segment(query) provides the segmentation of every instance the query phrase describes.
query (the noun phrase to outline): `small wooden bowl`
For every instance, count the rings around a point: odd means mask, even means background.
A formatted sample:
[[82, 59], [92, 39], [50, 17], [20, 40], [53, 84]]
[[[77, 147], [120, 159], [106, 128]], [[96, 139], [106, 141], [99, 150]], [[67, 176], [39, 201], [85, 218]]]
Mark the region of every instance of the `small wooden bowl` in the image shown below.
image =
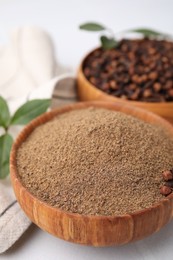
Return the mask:
[[172, 123], [173, 123], [173, 102], [145, 102], [126, 100], [124, 100], [120, 98], [109, 95], [95, 87], [93, 84], [88, 81], [84, 74], [83, 70], [83, 66], [85, 61], [88, 56], [92, 54], [95, 50], [93, 50], [87, 55], [85, 57], [81, 63], [77, 75], [77, 81], [78, 95], [80, 100], [83, 101], [90, 101], [95, 100], [104, 101], [119, 102], [123, 104], [126, 104], [133, 105], [140, 108], [146, 109], [159, 115], [163, 117]]
[[46, 113], [34, 120], [24, 128], [13, 145], [10, 160], [10, 166], [11, 180], [18, 201], [27, 216], [37, 225], [44, 230], [58, 237], [68, 241], [88, 245], [99, 246], [120, 245], [144, 238], [159, 230], [168, 222], [170, 221], [173, 215], [173, 194], [170, 195], [151, 207], [131, 214], [127, 214], [119, 216], [102, 216], [84, 215], [66, 212], [60, 209], [55, 208], [38, 199], [25, 188], [18, 174], [17, 163], [16, 157], [18, 149], [31, 133], [34, 129], [55, 117], [69, 111], [79, 109], [86, 108], [90, 106], [104, 108], [125, 113], [141, 119], [144, 121], [157, 125], [161, 125], [173, 135], [173, 126], [163, 119], [154, 114], [144, 110], [131, 107], [121, 103], [99, 102], [85, 102], [68, 106]]

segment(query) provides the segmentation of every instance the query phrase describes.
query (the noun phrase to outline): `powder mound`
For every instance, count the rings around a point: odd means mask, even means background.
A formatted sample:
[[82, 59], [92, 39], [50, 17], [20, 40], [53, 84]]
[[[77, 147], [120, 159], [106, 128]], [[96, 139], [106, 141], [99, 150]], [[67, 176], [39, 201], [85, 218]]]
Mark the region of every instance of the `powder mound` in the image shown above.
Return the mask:
[[169, 135], [160, 127], [149, 124], [131, 116], [122, 113], [93, 107], [84, 109], [72, 111], [56, 117], [52, 120], [36, 128], [18, 150], [17, 159], [18, 172], [23, 184], [29, 191], [40, 199], [48, 204], [66, 211], [77, 213], [93, 215], [120, 215], [137, 211], [151, 206], [163, 198], [159, 190], [162, 183], [161, 171], [165, 169], [173, 168], [173, 141]]

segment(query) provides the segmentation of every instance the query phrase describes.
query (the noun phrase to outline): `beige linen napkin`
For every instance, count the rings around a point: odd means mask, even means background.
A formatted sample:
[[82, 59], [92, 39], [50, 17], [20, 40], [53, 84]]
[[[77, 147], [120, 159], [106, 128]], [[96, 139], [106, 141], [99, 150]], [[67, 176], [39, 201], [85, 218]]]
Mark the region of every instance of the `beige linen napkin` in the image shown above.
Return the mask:
[[[8, 100], [11, 112], [28, 99], [41, 98], [47, 98], [51, 97], [53, 92], [53, 96], [52, 107], [58, 106], [76, 101], [75, 82], [72, 76], [65, 75], [60, 77], [56, 77], [56, 63], [54, 57], [54, 52], [52, 43], [48, 34], [38, 28], [32, 27], [25, 28], [17, 29], [12, 32], [10, 44], [4, 47], [0, 47], [0, 68], [1, 72], [0, 81], [0, 94]], [[0, 253], [3, 253], [15, 243], [27, 229], [31, 223], [30, 221], [21, 209], [17, 202], [11, 186], [9, 178], [5, 180], [0, 180]], [[15, 137], [19, 130], [15, 128], [11, 130], [14, 137]]]
[[24, 232], [28, 227], [30, 225], [30, 221], [25, 215], [18, 204], [12, 192], [10, 187], [7, 188], [5, 184], [0, 184], [0, 253], [2, 253], [12, 246], [12, 245]]

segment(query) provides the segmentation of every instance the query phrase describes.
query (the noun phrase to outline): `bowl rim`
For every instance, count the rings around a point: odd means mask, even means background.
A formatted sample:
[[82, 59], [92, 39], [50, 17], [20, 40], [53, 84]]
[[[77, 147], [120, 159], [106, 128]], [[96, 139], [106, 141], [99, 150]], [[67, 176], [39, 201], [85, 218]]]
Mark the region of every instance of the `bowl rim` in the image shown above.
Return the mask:
[[[40, 199], [30, 192], [28, 188], [23, 185], [22, 180], [19, 175], [17, 169], [17, 162], [16, 157], [18, 149], [21, 145], [28, 137], [34, 130], [37, 127], [51, 120], [55, 117], [73, 110], [84, 109], [88, 107], [92, 107], [103, 108], [115, 111], [119, 111], [118, 108], [121, 110], [122, 107], [124, 107], [132, 112], [134, 109], [139, 114], [143, 114], [147, 116], [150, 115], [157, 121], [155, 122], [160, 122], [167, 130], [173, 133], [173, 127], [171, 123], [157, 115], [151, 112], [144, 109], [134, 107], [129, 105], [125, 105], [120, 103], [107, 102], [103, 101], [93, 101], [89, 102], [80, 102], [62, 107], [63, 108], [58, 108], [45, 113], [33, 120], [23, 128], [24, 129], [20, 132], [12, 146], [10, 157], [10, 176], [13, 188], [13, 190], [17, 182], [18, 184], [31, 200], [36, 202], [43, 207], [60, 214], [64, 214], [70, 217], [79, 218], [84, 217], [82, 218], [102, 220], [108, 219], [110, 220], [121, 219], [141, 215], [158, 208], [162, 206], [166, 202], [173, 200], [173, 192], [166, 197], [155, 203], [150, 207], [130, 213], [126, 213], [121, 215], [96, 215], [75, 213], [57, 208], [50, 205], [44, 201]], [[17, 199], [20, 205], [20, 202], [17, 197]], [[125, 113], [130, 115], [132, 113]], [[142, 120], [146, 122], [148, 121]]]
[[107, 94], [107, 93], [101, 90], [91, 83], [86, 77], [83, 70], [83, 67], [86, 60], [94, 51], [99, 50], [102, 48], [100, 47], [96, 47], [88, 52], [83, 58], [78, 68], [78, 73], [82, 73], [81, 74], [83, 78], [87, 83], [91, 87], [98, 93], [103, 94], [107, 97], [111, 97], [118, 101], [120, 101], [124, 103], [129, 102], [130, 105], [144, 104], [150, 106], [152, 105], [154, 107], [159, 105], [162, 106], [162, 105], [165, 106], [165, 104], [169, 106], [173, 106], [173, 101], [167, 102], [168, 101], [160, 102], [146, 102], [138, 101], [128, 100], [124, 100], [115, 96]]

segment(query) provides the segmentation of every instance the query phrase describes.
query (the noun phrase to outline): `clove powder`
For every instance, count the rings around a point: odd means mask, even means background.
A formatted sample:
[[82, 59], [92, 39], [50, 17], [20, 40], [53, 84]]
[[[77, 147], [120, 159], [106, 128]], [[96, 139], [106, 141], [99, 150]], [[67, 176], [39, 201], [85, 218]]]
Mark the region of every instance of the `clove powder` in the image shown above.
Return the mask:
[[169, 134], [165, 132], [162, 128], [142, 121], [129, 115], [119, 112], [98, 108], [93, 108], [89, 108], [72, 111], [56, 117], [50, 121], [36, 128], [21, 146], [18, 150], [17, 159], [17, 166], [19, 175], [24, 186], [34, 195], [43, 201], [50, 205], [63, 210], [75, 213], [94, 215], [121, 215], [126, 213], [130, 213], [147, 208], [160, 201], [163, 197], [160, 193], [160, 189], [162, 182], [162, 178], [161, 174], [162, 170], [171, 168], [173, 165], [173, 140]]

